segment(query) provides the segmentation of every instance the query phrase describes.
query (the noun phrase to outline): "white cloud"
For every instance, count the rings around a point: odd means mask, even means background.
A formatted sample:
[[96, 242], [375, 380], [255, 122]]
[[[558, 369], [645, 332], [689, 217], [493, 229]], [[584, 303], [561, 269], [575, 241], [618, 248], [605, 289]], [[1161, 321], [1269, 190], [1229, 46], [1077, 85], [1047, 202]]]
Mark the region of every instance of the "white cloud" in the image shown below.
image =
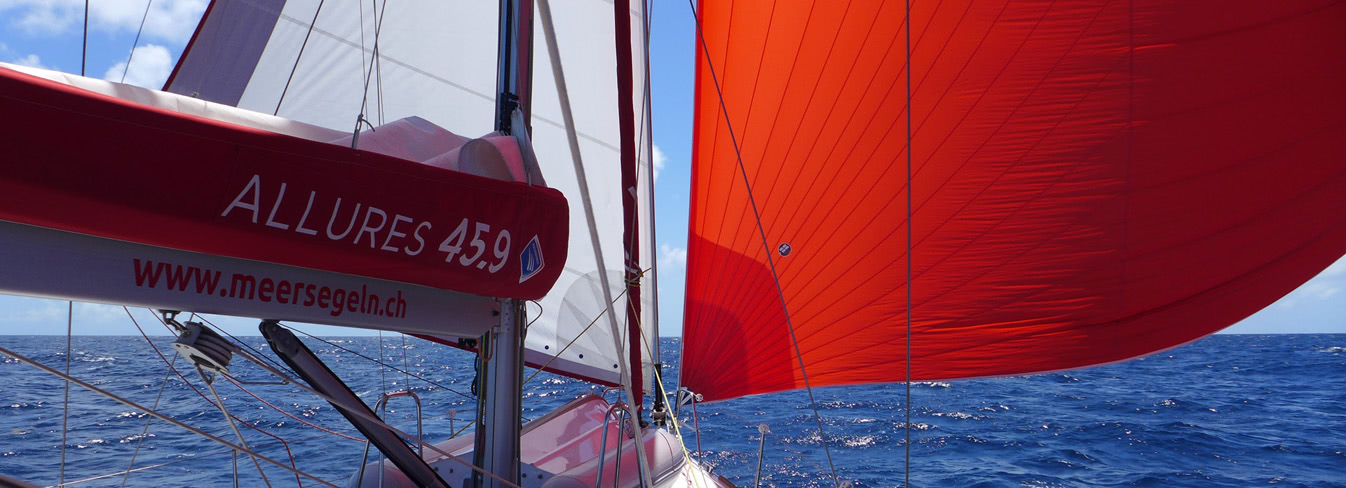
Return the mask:
[[660, 244], [660, 257], [659, 261], [662, 266], [666, 267], [676, 267], [681, 269], [686, 267], [687, 254], [687, 250], [683, 248], [674, 247], [668, 244]]
[[657, 183], [657, 179], [661, 171], [665, 166], [666, 160], [666, 156], [658, 145], [652, 145], [653, 151], [652, 149], [653, 169], [654, 179]]
[[[145, 18], [143, 35], [147, 38], [176, 42], [185, 42], [195, 29], [209, 0], [154, 0], [146, 17], [145, 10], [148, 0], [96, 0], [89, 4], [90, 31], [119, 32], [136, 32], [140, 27], [142, 17]], [[0, 0], [0, 12], [4, 12], [9, 24], [15, 25], [31, 34], [56, 34], [82, 29], [85, 2], [81, 0]]]
[[48, 68], [42, 64], [38, 55], [36, 54], [29, 54], [29, 55], [13, 60], [12, 63], [18, 65], [39, 68]]
[[121, 82], [125, 71], [125, 83], [152, 89], [160, 89], [173, 69], [174, 61], [167, 48], [152, 44], [137, 46], [131, 57], [129, 70], [126, 61], [119, 62], [107, 70], [104, 76], [105, 81]]

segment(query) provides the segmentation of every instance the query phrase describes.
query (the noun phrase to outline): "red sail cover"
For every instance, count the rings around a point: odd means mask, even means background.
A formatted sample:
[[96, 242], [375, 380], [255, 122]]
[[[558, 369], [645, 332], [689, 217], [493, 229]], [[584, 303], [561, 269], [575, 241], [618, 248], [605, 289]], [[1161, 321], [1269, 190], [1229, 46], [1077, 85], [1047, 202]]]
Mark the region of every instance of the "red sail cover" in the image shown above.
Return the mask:
[[[912, 375], [917, 380], [1013, 375], [1115, 362], [1182, 344], [1224, 328], [1277, 300], [1346, 252], [1346, 1], [1045, 0], [912, 2], [911, 87], [913, 168]], [[736, 138], [812, 386], [902, 381], [906, 365], [908, 100], [903, 2], [705, 2], [699, 8], [707, 52], [699, 44], [682, 383], [710, 400], [803, 387], [802, 377], [738, 164]], [[725, 117], [708, 62], [724, 91]]]
[[0, 220], [171, 248], [404, 282], [484, 296], [541, 299], [559, 275], [566, 257], [568, 207], [563, 196], [555, 190], [455, 172], [365, 151], [301, 139], [141, 105], [5, 69], [0, 69], [0, 138], [4, 145], [0, 166]]

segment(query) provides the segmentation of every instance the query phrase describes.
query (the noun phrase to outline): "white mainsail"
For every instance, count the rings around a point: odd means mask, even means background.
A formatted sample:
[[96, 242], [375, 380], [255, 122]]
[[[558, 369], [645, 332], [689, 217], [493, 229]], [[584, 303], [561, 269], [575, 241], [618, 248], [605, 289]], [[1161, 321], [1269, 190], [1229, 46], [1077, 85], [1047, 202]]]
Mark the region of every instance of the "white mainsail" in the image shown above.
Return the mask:
[[[494, 129], [498, 5], [490, 2], [411, 1], [380, 3], [351, 0], [217, 0], [211, 7], [165, 89], [341, 131], [352, 131], [360, 114], [373, 126], [407, 117], [419, 117], [460, 135], [482, 135]], [[622, 266], [624, 254], [619, 122], [616, 97], [612, 4], [599, 0], [569, 2], [554, 12], [582, 154], [590, 170], [586, 182], [593, 197], [612, 296], [617, 297], [614, 310], [627, 310]], [[572, 201], [570, 212], [570, 253], [563, 273], [550, 294], [529, 309], [526, 361], [550, 370], [611, 384], [619, 383], [619, 362], [629, 360], [625, 338], [614, 338], [606, 325], [596, 323], [605, 309], [583, 208]], [[533, 76], [532, 143], [547, 184], [575, 200], [579, 190], [571, 165], [556, 89], [550, 76]], [[644, 123], [637, 125], [639, 188], [624, 190], [637, 192], [642, 208], [636, 215], [648, 215], [649, 134]], [[642, 295], [644, 342], [656, 347], [651, 289]], [[644, 73], [644, 29], [635, 28], [632, 35], [634, 73]], [[638, 120], [646, 116], [644, 79], [636, 78], [633, 99]], [[641, 269], [650, 271], [653, 261], [646, 229], [641, 229]], [[533, 73], [551, 73], [547, 56], [535, 54]], [[644, 26], [644, 13], [639, 6], [631, 11], [633, 26]], [[534, 35], [534, 53], [545, 53], [542, 36]], [[649, 349], [643, 346], [645, 375], [651, 369]]]

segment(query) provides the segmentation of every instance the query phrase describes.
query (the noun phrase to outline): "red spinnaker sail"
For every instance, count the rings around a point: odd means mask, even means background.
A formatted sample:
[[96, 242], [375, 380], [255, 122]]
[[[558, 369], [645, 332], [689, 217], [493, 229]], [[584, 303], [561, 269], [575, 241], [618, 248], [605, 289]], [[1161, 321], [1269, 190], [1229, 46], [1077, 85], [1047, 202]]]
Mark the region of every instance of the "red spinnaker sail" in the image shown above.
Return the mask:
[[[699, 18], [707, 49], [699, 45], [682, 384], [712, 400], [804, 387], [766, 253], [773, 259], [812, 386], [901, 381], [906, 369], [907, 261], [911, 258], [912, 379], [927, 380], [1022, 374], [1114, 362], [1182, 344], [1228, 326], [1282, 297], [1346, 252], [1346, 1], [1037, 0], [911, 2], [911, 54], [907, 54], [904, 3], [858, 0], [846, 2], [702, 2]], [[768, 242], [764, 250], [740, 169], [736, 141]], [[912, 249], [908, 254], [908, 189], [913, 190]], [[913, 167], [910, 188], [907, 173], [909, 136]]]

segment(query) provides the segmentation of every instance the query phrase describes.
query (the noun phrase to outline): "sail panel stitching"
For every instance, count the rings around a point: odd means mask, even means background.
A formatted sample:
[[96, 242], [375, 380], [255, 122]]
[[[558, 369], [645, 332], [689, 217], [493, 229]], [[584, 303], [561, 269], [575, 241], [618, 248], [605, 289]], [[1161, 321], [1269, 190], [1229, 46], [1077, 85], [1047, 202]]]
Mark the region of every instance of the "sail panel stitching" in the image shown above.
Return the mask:
[[698, 40], [706, 57], [707, 67], [715, 86], [722, 114], [737, 157], [737, 161], [754, 215], [761, 240], [766, 252], [766, 257], [778, 294], [796, 357], [799, 363], [801, 373], [819, 431], [820, 440], [824, 450], [835, 486], [841, 486], [830, 453], [817, 405], [808, 377], [805, 365], [790, 317], [789, 311], [777, 273], [774, 260], [771, 256], [771, 247], [763, 229], [761, 219], [744, 164], [738, 142], [734, 133], [718, 78], [711, 61], [708, 47], [701, 29], [701, 24], [693, 0], [688, 0], [696, 26]]

